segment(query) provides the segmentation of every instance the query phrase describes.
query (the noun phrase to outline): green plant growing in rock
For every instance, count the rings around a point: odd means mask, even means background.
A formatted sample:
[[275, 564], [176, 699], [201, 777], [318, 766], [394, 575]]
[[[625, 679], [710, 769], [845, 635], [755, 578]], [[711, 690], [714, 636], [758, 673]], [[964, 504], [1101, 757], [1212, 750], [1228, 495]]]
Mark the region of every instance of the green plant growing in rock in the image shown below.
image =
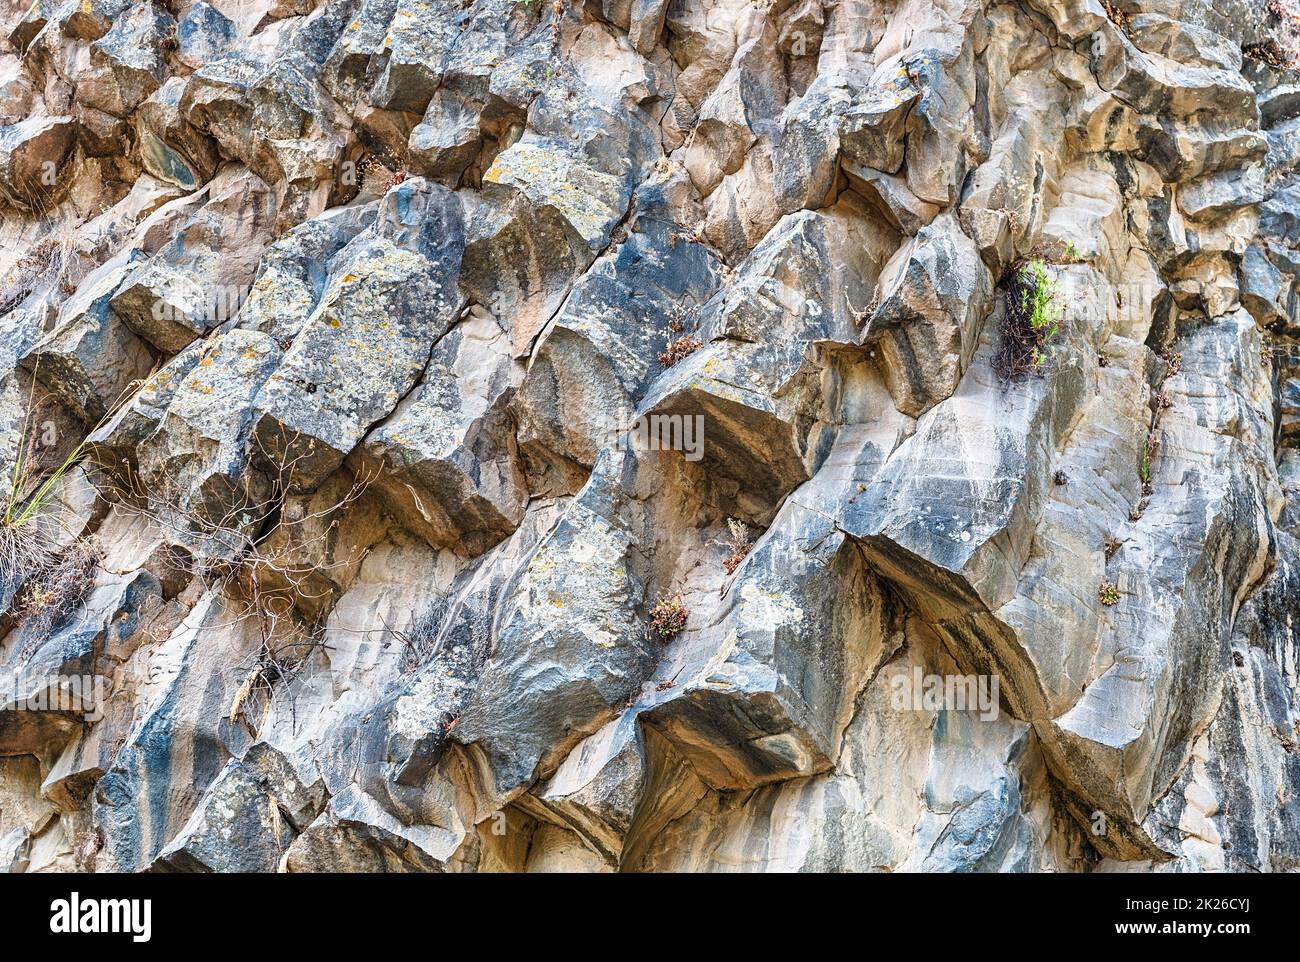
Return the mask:
[[1055, 351], [1055, 342], [1060, 332], [1063, 315], [1059, 287], [1042, 259], [1033, 259], [1014, 269], [1004, 290], [1005, 309], [1001, 332], [1002, 345], [994, 360], [995, 368], [1004, 379], [1011, 379], [1026, 374], [1040, 371]]
[[42, 468], [37, 455], [37, 438], [33, 430], [32, 404], [29, 396], [28, 415], [20, 432], [17, 451], [10, 472], [8, 492], [0, 505], [0, 595], [6, 594], [25, 581], [39, 578], [55, 561], [56, 553], [46, 528], [59, 484], [87, 455], [90, 443], [85, 438], [51, 469]]
[[1032, 354], [1035, 366], [1041, 365], [1045, 359], [1043, 349], [1050, 345], [1059, 332], [1062, 310], [1058, 300], [1058, 286], [1047, 272], [1044, 261], [1032, 261], [1022, 269], [1021, 307], [1029, 311], [1029, 323], [1037, 335], [1038, 343], [1034, 346]]
[[1067, 265], [1086, 263], [1088, 259], [1073, 241], [1066, 240], [1061, 242], [1057, 246], [1054, 256], [1048, 258], [1052, 263]]
[[1118, 587], [1115, 583], [1108, 581], [1103, 581], [1098, 588], [1098, 599], [1101, 604], [1108, 606], [1113, 606], [1119, 603], [1120, 597], [1120, 593]]
[[650, 610], [649, 630], [658, 636], [660, 642], [668, 643], [683, 630], [690, 613], [679, 594], [671, 596], [660, 596]]

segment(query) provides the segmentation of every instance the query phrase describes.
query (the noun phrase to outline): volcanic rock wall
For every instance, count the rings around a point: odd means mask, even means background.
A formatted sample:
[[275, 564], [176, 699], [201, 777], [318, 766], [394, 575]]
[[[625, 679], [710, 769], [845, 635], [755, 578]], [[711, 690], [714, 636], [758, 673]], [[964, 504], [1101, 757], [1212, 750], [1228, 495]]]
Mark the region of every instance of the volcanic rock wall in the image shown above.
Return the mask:
[[1300, 74], [1291, 69], [1299, 22], [1284, 0], [554, 0], [0, 0], [0, 819], [0, 867], [16, 871], [1207, 870], [1300, 870], [1300, 639]]

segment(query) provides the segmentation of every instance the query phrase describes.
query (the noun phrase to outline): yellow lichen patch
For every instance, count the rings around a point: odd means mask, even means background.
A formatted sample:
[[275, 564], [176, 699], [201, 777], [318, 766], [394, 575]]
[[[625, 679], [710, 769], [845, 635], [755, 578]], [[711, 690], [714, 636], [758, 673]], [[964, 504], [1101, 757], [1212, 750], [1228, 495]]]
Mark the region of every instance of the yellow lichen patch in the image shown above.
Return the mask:
[[497, 157], [483, 178], [485, 182], [514, 187], [536, 202], [552, 207], [574, 226], [585, 238], [591, 239], [600, 235], [617, 217], [617, 213], [605, 199], [619, 196], [617, 178], [593, 170], [551, 145], [534, 143], [517, 143]]

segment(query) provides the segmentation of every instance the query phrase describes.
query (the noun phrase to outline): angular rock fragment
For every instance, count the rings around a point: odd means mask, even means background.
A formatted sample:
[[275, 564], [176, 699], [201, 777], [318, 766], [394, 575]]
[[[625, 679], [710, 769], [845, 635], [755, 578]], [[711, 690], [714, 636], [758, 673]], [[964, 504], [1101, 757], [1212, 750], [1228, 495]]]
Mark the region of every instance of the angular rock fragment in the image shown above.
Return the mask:
[[34, 117], [0, 128], [0, 194], [9, 204], [22, 209], [39, 209], [45, 197], [61, 182], [60, 175], [64, 162], [73, 146], [76, 130], [76, 120], [68, 116]]
[[521, 520], [528, 497], [507, 405], [522, 373], [511, 357], [508, 338], [491, 315], [472, 315], [437, 342], [420, 385], [366, 439], [356, 455], [357, 470], [383, 492], [388, 504], [410, 530], [420, 533], [434, 546], [459, 550], [475, 557], [509, 534]]
[[461, 300], [456, 288], [462, 247], [460, 202], [445, 188], [412, 179], [387, 196], [376, 225], [360, 234], [336, 255], [325, 291], [255, 400], [255, 442], [258, 456], [295, 491], [310, 491], [340, 464], [371, 427], [392, 412], [425, 370], [433, 346], [456, 320]]
[[954, 391], [975, 349], [992, 294], [992, 281], [975, 247], [952, 216], [944, 215], [925, 227], [884, 266], [879, 283], [878, 305], [867, 318], [862, 334], [863, 342], [882, 353], [884, 370], [900, 411], [911, 416], [918, 416]]
[[[176, 354], [196, 338], [234, 316], [246, 298], [263, 246], [269, 241], [275, 215], [273, 201], [264, 183], [255, 175], [232, 166], [205, 187], [207, 201], [181, 226], [171, 241], [151, 257], [131, 270], [108, 304], [111, 311], [139, 335], [166, 354]], [[225, 250], [227, 244], [234, 245], [234, 255]]]

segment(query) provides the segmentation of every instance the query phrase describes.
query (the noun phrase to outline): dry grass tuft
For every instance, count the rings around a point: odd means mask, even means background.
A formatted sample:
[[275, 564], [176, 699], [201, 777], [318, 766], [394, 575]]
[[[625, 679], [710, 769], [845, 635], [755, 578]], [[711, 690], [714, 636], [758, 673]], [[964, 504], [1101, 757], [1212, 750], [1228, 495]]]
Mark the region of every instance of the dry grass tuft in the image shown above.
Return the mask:
[[416, 615], [408, 629], [404, 630], [389, 629], [392, 635], [400, 641], [404, 648], [404, 671], [412, 672], [430, 662], [436, 654], [442, 612], [435, 606], [431, 606]]
[[28, 639], [26, 647], [32, 651], [46, 640], [78, 609], [93, 585], [100, 561], [98, 553], [88, 541], [78, 541], [48, 562], [35, 574], [27, 578], [15, 601], [14, 610], [23, 620], [24, 631]]
[[753, 543], [750, 538], [747, 526], [739, 520], [732, 518], [727, 521], [729, 536], [726, 546], [731, 550], [722, 562], [728, 575], [733, 574], [744, 560], [752, 549]]
[[690, 335], [686, 335], [669, 343], [664, 351], [658, 354], [658, 361], [663, 368], [670, 368], [690, 354], [702, 347], [702, 342]]

